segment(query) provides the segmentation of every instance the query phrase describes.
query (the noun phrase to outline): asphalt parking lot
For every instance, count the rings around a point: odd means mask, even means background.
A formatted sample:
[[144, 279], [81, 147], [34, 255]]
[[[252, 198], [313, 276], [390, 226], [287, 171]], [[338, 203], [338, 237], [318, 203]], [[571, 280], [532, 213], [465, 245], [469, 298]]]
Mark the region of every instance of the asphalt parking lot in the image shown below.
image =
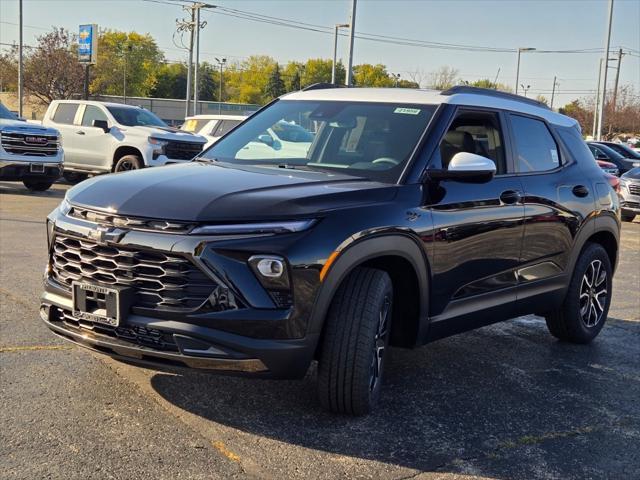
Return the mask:
[[640, 479], [640, 221], [623, 225], [621, 258], [614, 285], [614, 297], [607, 325], [593, 345], [581, 346], [560, 343], [548, 334], [542, 318], [525, 317], [444, 340], [413, 351], [393, 350], [380, 409], [371, 416], [355, 419], [321, 412], [315, 397], [313, 370], [304, 380], [288, 382], [237, 378], [190, 372], [178, 375], [129, 366], [89, 352], [55, 338], [37, 317], [42, 273], [46, 259], [45, 215], [62, 199], [66, 185], [57, 185], [46, 193], [31, 194], [19, 184], [0, 182], [0, 478], [128, 479], [135, 478], [252, 478], [509, 479]]

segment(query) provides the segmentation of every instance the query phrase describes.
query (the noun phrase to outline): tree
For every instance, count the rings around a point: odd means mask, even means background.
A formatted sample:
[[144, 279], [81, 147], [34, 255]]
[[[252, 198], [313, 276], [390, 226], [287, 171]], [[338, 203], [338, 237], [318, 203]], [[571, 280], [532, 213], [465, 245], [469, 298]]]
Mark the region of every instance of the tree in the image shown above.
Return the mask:
[[471, 86], [482, 88], [490, 89], [508, 92], [511, 92], [511, 88], [504, 84], [500, 83], [496, 83], [488, 79], [480, 79], [474, 81], [468, 84]]
[[420, 86], [418, 82], [402, 79], [400, 79], [397, 84], [398, 89], [399, 88], [420, 88]]
[[123, 95], [125, 74], [126, 70], [126, 95], [131, 96], [148, 96], [153, 89], [157, 81], [157, 74], [165, 58], [153, 38], [148, 34], [143, 35], [136, 32], [127, 32], [107, 30], [100, 33], [98, 40], [98, 63], [95, 69], [91, 86], [91, 91], [96, 94]]
[[303, 72], [306, 66], [300, 62], [292, 61], [287, 63], [282, 71], [282, 76], [285, 82], [285, 87], [287, 92], [294, 91], [299, 91], [302, 87], [302, 77], [301, 72]]
[[282, 95], [285, 93], [285, 86], [284, 82], [281, 77], [280, 68], [277, 63], [273, 68], [266, 84], [264, 93], [266, 98], [268, 102], [269, 101]]
[[150, 92], [150, 96], [158, 98], [186, 98], [187, 70], [187, 66], [181, 63], [175, 64], [170, 64], [166, 63], [159, 66], [156, 75], [157, 80], [153, 88]]
[[536, 97], [536, 101], [548, 106], [549, 105], [549, 101], [548, 100], [545, 96], [541, 95], [537, 95]]
[[[304, 73], [302, 77], [302, 87], [318, 83], [327, 83], [331, 82], [332, 60], [318, 58], [316, 59], [308, 59], [304, 67]], [[346, 72], [342, 62], [336, 62], [336, 83], [340, 84], [344, 83]]]
[[440, 90], [445, 90], [454, 86], [457, 82], [457, 78], [459, 74], [458, 70], [454, 68], [447, 66], [442, 66], [436, 71], [431, 73], [430, 76], [429, 88]]
[[395, 85], [395, 80], [389, 76], [385, 66], [381, 64], [374, 65], [368, 64], [354, 65], [354, 84], [358, 86], [367, 87], [391, 87]]
[[[32, 49], [26, 49], [24, 57], [24, 84], [25, 92], [47, 104], [56, 99], [67, 99], [82, 92], [84, 78], [83, 67], [79, 64], [77, 59], [75, 38], [69, 31], [62, 28], [55, 28], [50, 32], [38, 37], [36, 47]], [[2, 68], [2, 84], [17, 85], [17, 49], [14, 48], [0, 59], [0, 68]]]
[[228, 67], [225, 75], [226, 95], [227, 100], [233, 102], [259, 104], [266, 102], [264, 94], [269, 76], [277, 62], [271, 57], [254, 55], [241, 62], [232, 64]]

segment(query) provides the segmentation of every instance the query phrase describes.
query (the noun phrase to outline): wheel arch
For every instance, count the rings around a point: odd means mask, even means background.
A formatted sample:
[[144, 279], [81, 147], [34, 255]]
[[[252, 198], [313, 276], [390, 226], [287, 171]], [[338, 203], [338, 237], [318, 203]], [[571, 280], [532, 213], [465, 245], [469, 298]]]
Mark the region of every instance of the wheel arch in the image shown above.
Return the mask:
[[143, 164], [146, 164], [144, 157], [141, 151], [137, 148], [132, 146], [126, 145], [122, 145], [117, 147], [113, 154], [111, 167], [111, 171], [115, 171], [115, 166], [120, 159], [124, 156], [129, 155], [135, 155], [141, 158]]
[[411, 347], [423, 343], [428, 325], [429, 271], [427, 258], [420, 246], [420, 241], [408, 234], [394, 233], [373, 236], [358, 240], [339, 252], [322, 282], [310, 317], [309, 332], [322, 335], [325, 318], [336, 292], [345, 279], [355, 268], [364, 266], [385, 271], [390, 275], [394, 286], [394, 323], [391, 340], [393, 345]]
[[583, 228], [577, 238], [573, 250], [570, 261], [568, 272], [573, 272], [576, 263], [582, 252], [588, 243], [596, 243], [602, 246], [608, 254], [611, 263], [612, 269], [615, 272], [618, 260], [619, 249], [620, 223], [615, 215], [607, 213], [608, 214], [601, 214], [590, 221], [588, 228]]

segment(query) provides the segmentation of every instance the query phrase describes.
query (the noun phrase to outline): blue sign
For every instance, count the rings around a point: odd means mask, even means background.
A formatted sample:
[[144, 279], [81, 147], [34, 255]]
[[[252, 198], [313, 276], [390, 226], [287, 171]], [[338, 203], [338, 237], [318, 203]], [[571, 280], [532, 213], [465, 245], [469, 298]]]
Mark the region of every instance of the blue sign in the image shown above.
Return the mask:
[[79, 25], [78, 48], [78, 62], [95, 64], [97, 60], [97, 25], [95, 24]]

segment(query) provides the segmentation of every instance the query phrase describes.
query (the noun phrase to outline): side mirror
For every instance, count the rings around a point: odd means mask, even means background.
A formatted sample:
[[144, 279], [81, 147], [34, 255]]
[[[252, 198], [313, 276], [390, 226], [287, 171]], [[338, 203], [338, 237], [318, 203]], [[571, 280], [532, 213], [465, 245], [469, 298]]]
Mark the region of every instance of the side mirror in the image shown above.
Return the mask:
[[266, 134], [263, 134], [258, 136], [258, 141], [269, 146], [273, 146], [273, 139], [270, 135]]
[[93, 120], [92, 125], [93, 127], [100, 128], [105, 132], [103, 133], [108, 133], [110, 130], [108, 123], [106, 120], [101, 120], [95, 119], [97, 120]]
[[493, 160], [480, 155], [464, 152], [459, 152], [452, 157], [446, 170], [429, 170], [428, 173], [431, 179], [447, 179], [456, 181], [484, 183], [492, 179], [496, 172], [496, 166]]

